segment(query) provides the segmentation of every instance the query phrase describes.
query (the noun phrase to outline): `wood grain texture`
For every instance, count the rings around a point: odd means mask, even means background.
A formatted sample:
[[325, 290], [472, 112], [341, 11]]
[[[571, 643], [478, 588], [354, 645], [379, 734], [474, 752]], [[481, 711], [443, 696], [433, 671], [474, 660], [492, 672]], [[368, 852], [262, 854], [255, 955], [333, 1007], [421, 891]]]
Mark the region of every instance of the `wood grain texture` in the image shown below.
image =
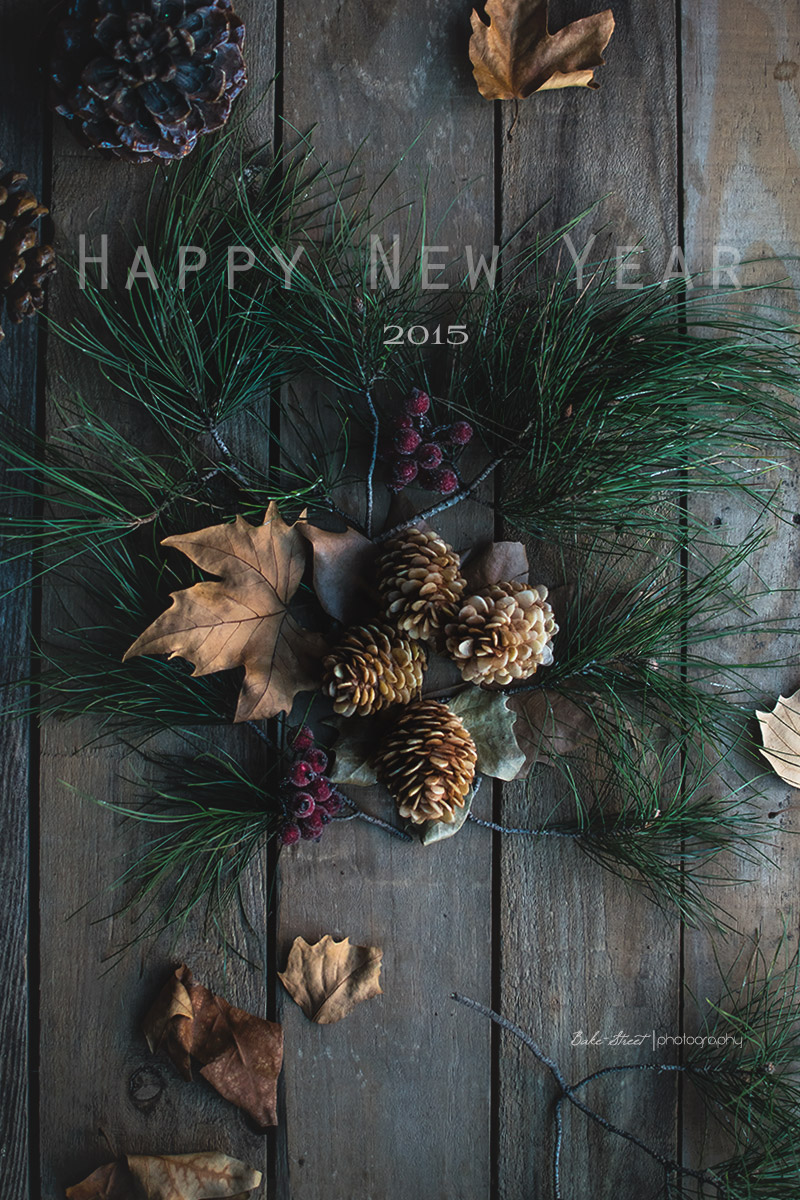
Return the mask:
[[[4, 794], [0, 812], [0, 894], [5, 911], [0, 933], [0, 1046], [0, 1192], [9, 1198], [26, 1197], [29, 1191], [29, 965], [28, 960], [30, 877], [29, 867], [31, 726], [27, 721], [8, 722], [0, 740], [0, 778]], [[38, 196], [42, 196], [44, 146], [43, 87], [35, 68], [33, 44], [26, 34], [34, 4], [23, 6], [13, 0], [0, 0], [0, 43], [19, 47], [11, 61], [5, 61], [0, 76], [0, 158], [7, 167], [25, 172]], [[13, 328], [3, 313], [0, 318], [7, 336], [0, 348], [0, 400], [4, 412], [24, 426], [35, 429], [38, 388], [38, 355], [41, 330], [34, 321]], [[30, 634], [33, 611], [31, 594], [22, 589], [0, 602], [0, 659], [3, 685], [30, 675]], [[0, 592], [18, 586], [29, 576], [30, 561], [21, 559], [0, 568]], [[26, 510], [19, 504], [15, 511], [21, 516]]]
[[[742, 260], [766, 260], [741, 274], [742, 282], [789, 280], [796, 291], [800, 281], [796, 258], [800, 244], [800, 215], [795, 198], [800, 171], [800, 11], [790, 0], [686, 0], [683, 7], [685, 214], [687, 259], [695, 271], [711, 267], [716, 245], [736, 248]], [[729, 970], [745, 941], [760, 932], [764, 953], [770, 958], [787, 922], [790, 949], [797, 947], [799, 869], [794, 835], [798, 830], [795, 792], [776, 778], [766, 789], [765, 812], [774, 814], [775, 836], [768, 849], [773, 861], [742, 871], [748, 881], [726, 893], [726, 905], [738, 935], [717, 943], [717, 953], [723, 970]], [[800, 532], [795, 524], [776, 522], [772, 540], [751, 559], [742, 581], [746, 588], [772, 591], [760, 607], [761, 614], [791, 628], [796, 621], [796, 590], [800, 563]], [[743, 636], [725, 641], [719, 651], [728, 662], [773, 663], [751, 672], [754, 686], [763, 690], [764, 708], [771, 708], [778, 694], [789, 695], [800, 685], [796, 638]], [[719, 973], [707, 935], [689, 932], [686, 941], [686, 986], [702, 1006], [720, 993]], [[717, 526], [725, 541], [736, 546], [746, 537], [753, 523], [753, 511], [733, 496], [722, 501], [691, 502], [694, 515]], [[691, 1094], [687, 1095], [685, 1139], [687, 1156], [713, 1162], [725, 1157], [728, 1147], [713, 1122], [709, 1128]], [[775, 501], [790, 513], [800, 510], [800, 463], [787, 457], [774, 482], [779, 486]], [[798, 299], [785, 291], [771, 298], [797, 312]], [[687, 1030], [694, 1033], [702, 1015], [690, 1004], [687, 1013]], [[735, 972], [737, 984], [743, 975], [744, 961]]]
[[[537, 841], [507, 837], [500, 849], [500, 955], [496, 1002], [504, 1014], [528, 1030], [572, 1082], [603, 1066], [652, 1060], [652, 1048], [571, 1047], [574, 1034], [662, 1031], [676, 1027], [679, 991], [679, 930], [641, 897], [589, 861], [577, 848], [554, 837]], [[580, 252], [593, 232], [599, 234], [591, 259], [614, 253], [614, 247], [643, 243], [642, 270], [662, 272], [671, 247], [678, 239], [676, 61], [674, 12], [656, 0], [613, 5], [618, 25], [597, 75], [601, 90], [542, 93], [521, 105], [519, 121], [508, 139], [513, 106], [503, 106], [503, 232], [510, 236], [539, 206], [547, 204], [531, 232], [553, 230], [612, 193], [572, 236]], [[497, 1193], [504, 1200], [552, 1197], [553, 1086], [548, 1074], [504, 1034], [500, 1040]], [[563, 1195], [580, 1197], [590, 1185], [593, 1199], [660, 1194], [664, 1175], [649, 1159], [568, 1111], [565, 1117]], [[674, 1152], [675, 1098], [670, 1086], [634, 1078], [626, 1083], [594, 1084], [585, 1097], [588, 1103], [662, 1152]], [[524, 785], [509, 786], [504, 795], [503, 824], [529, 826], [545, 818], [557, 799], [548, 768], [541, 768], [528, 801]], [[586, 14], [585, 4], [551, 4], [551, 29]], [[541, 580], [551, 586], [569, 581], [552, 575]], [[536, 554], [546, 577], [548, 556]], [[569, 253], [563, 249], [560, 267], [569, 268]]]
[[[176, 962], [187, 961], [198, 980], [241, 1008], [265, 1014], [270, 951], [267, 933], [268, 884], [265, 861], [256, 862], [244, 884], [243, 901], [253, 924], [227, 950], [215, 929], [206, 930], [198, 917], [178, 937], [143, 943], [109, 972], [104, 959], [136, 931], [127, 917], [104, 919], [119, 901], [108, 889], [153, 834], [96, 806], [90, 798], [132, 802], [142, 789], [132, 781], [142, 762], [127, 755], [121, 739], [109, 745], [95, 743], [96, 728], [86, 721], [68, 725], [50, 723], [43, 732], [41, 780], [41, 1005], [41, 1131], [43, 1200], [62, 1200], [64, 1188], [119, 1153], [174, 1153], [220, 1149], [267, 1173], [269, 1139], [201, 1080], [185, 1083], [165, 1057], [149, 1055], [140, 1026], [148, 1006]], [[129, 266], [128, 232], [142, 214], [152, 169], [105, 161], [78, 146], [60, 125], [55, 132], [54, 181], [60, 250], [73, 255], [79, 234], [109, 232], [112, 264]], [[131, 421], [93, 367], [56, 343], [49, 358], [52, 399], [64, 399], [70, 387], [79, 386], [117, 422]], [[274, 5], [244, 0], [237, 7], [248, 23], [247, 54], [253, 99], [263, 95], [274, 70]], [[247, 731], [209, 730], [209, 742], [234, 750], [245, 760], [263, 754], [263, 745]], [[63, 623], [63, 583], [54, 580], [46, 585], [43, 616], [47, 629]], [[274, 120], [270, 93], [250, 120], [252, 141], [270, 140]], [[75, 305], [71, 282], [64, 274], [54, 295], [55, 317], [67, 320]], [[165, 753], [179, 748], [166, 738], [159, 743]]]
[[[325, 932], [383, 948], [383, 996], [363, 1005], [337, 1027], [315, 1027], [287, 998], [282, 1005], [287, 1038], [285, 1171], [278, 1195], [293, 1200], [413, 1196], [419, 1200], [477, 1200], [490, 1194], [491, 1031], [449, 999], [454, 989], [489, 1000], [491, 964], [491, 843], [485, 832], [468, 827], [458, 837], [435, 846], [404, 845], [357, 821], [327, 831], [322, 841], [282, 857], [278, 944], [281, 968], [295, 935], [316, 941]], [[457, 0], [426, 0], [413, 6], [388, 0], [319, 7], [302, 0], [286, 10], [284, 90], [287, 120], [302, 131], [318, 121], [315, 141], [334, 168], [366, 137], [362, 160], [369, 184], [374, 185], [417, 137], [421, 138], [376, 206], [383, 211], [419, 195], [419, 177], [430, 171], [429, 209], [432, 226], [451, 204], [443, 230], [427, 240], [450, 245], [463, 258], [465, 241], [490, 246], [493, 230], [493, 158], [491, 109], [474, 93], [467, 60], [468, 12]], [[464, 503], [437, 522], [437, 529], [459, 549], [493, 530], [490, 510]]]

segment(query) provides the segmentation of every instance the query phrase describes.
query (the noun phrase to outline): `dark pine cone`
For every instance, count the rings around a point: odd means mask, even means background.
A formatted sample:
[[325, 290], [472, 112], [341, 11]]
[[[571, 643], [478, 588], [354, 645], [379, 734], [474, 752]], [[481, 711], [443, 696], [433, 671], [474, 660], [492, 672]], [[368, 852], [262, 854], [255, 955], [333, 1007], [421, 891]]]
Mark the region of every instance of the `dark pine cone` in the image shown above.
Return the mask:
[[200, 136], [223, 127], [229, 118], [233, 101], [247, 83], [242, 51], [245, 33], [244, 24], [232, 10], [231, 0], [70, 0], [67, 16], [57, 25], [52, 58], [51, 104], [57, 111], [78, 125], [86, 142], [130, 162], [180, 158], [191, 152]]
[[[10, 321], [18, 325], [25, 317], [34, 315], [44, 304], [44, 282], [56, 269], [55, 252], [51, 246], [41, 244], [36, 226], [40, 218], [48, 213], [48, 209], [40, 205], [32, 192], [28, 189], [26, 175], [15, 172], [2, 173], [2, 162], [0, 162], [0, 306], [4, 300]], [[0, 327], [0, 342], [4, 335]]]

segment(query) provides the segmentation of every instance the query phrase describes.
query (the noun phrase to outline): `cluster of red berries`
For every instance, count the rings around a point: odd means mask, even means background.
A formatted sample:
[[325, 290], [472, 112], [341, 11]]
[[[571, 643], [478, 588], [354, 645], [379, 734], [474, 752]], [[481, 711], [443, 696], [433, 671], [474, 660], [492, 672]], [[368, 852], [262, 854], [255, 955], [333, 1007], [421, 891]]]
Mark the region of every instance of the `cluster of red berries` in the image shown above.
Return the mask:
[[403, 404], [401, 413], [393, 423], [390, 441], [382, 448], [382, 457], [390, 466], [389, 490], [398, 493], [412, 483], [445, 496], [454, 493], [460, 485], [460, 477], [451, 459], [473, 438], [473, 430], [468, 422], [461, 420], [446, 426], [434, 428], [428, 415], [430, 408], [430, 398], [426, 392], [414, 388]]
[[342, 811], [345, 802], [325, 773], [328, 767], [328, 756], [315, 745], [314, 735], [308, 727], [302, 727], [293, 742], [294, 758], [281, 787], [285, 819], [278, 833], [280, 843], [288, 847], [302, 840], [319, 840], [325, 826]]

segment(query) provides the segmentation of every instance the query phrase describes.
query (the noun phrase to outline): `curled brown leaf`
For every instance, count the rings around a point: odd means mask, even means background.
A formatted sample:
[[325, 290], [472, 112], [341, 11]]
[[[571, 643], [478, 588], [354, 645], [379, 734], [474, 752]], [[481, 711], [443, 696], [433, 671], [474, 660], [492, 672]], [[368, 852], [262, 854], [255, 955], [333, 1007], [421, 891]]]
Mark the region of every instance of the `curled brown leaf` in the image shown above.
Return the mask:
[[262, 1173], [222, 1153], [211, 1152], [168, 1156], [130, 1156], [101, 1167], [81, 1183], [66, 1189], [67, 1200], [226, 1200], [246, 1200], [246, 1195], [261, 1184]]
[[379, 982], [383, 951], [375, 947], [351, 945], [349, 938], [336, 942], [330, 935], [326, 935], [312, 946], [301, 937], [296, 938], [290, 952], [285, 973], [279, 973], [279, 977], [285, 988], [310, 1019], [319, 1024], [335, 1023], [345, 1017], [360, 1003], [383, 993]]
[[186, 1079], [191, 1079], [191, 1062], [193, 1057], [202, 1064], [201, 1075], [227, 1099], [245, 1111], [263, 1128], [276, 1124], [277, 1086], [283, 1055], [283, 1035], [281, 1026], [237, 1008], [194, 981], [190, 969], [182, 964], [169, 979], [146, 1016], [143, 1029], [152, 1053], [164, 1049]]

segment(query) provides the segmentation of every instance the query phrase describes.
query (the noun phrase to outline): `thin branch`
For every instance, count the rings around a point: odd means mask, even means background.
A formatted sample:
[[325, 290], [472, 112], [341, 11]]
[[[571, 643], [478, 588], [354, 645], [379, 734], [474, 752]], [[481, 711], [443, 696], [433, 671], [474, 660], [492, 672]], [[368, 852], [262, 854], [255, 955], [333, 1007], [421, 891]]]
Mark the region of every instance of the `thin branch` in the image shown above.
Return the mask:
[[413, 838], [403, 830], [365, 812], [349, 797], [337, 789], [335, 793], [338, 798], [342, 800], [353, 810], [350, 817], [337, 818], [341, 820], [360, 819], [382, 829], [404, 842], [412, 842]]
[[249, 482], [237, 465], [232, 452], [223, 439], [215, 425], [209, 424], [209, 434], [222, 454], [228, 469], [231, 473], [243, 487], [249, 488]]
[[459, 1003], [480, 1013], [521, 1041], [550, 1072], [559, 1088], [560, 1095], [557, 1100], [555, 1109], [556, 1131], [554, 1166], [554, 1179], [556, 1187], [556, 1198], [560, 1197], [559, 1167], [563, 1138], [561, 1118], [561, 1105], [565, 1099], [600, 1127], [634, 1145], [664, 1168], [667, 1173], [693, 1178], [701, 1182], [720, 1187], [722, 1182], [712, 1172], [688, 1168], [656, 1151], [631, 1132], [619, 1128], [578, 1099], [576, 1095], [577, 1090], [605, 1072], [598, 1072], [574, 1085], [567, 1084], [557, 1064], [545, 1054], [534, 1040], [517, 1025], [478, 1002], [454, 992], [451, 997]]
[[374, 510], [374, 478], [378, 455], [380, 423], [371, 392], [368, 387], [365, 392], [365, 397], [372, 423], [372, 436], [371, 457], [366, 479], [367, 495], [366, 528], [366, 534], [368, 538], [372, 538], [373, 532]]

